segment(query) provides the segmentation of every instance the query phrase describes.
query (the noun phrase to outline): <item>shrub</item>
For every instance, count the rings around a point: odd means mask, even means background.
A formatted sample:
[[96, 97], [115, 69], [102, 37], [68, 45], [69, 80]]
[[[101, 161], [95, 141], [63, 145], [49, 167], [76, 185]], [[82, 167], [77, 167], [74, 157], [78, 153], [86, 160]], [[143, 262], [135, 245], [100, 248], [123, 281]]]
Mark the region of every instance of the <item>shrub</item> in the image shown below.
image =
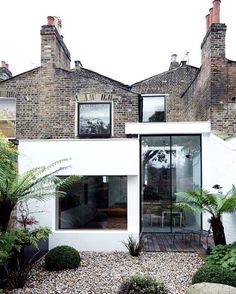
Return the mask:
[[[22, 288], [24, 285], [27, 278], [28, 274], [31, 269], [33, 264], [40, 252], [38, 246], [38, 242], [39, 240], [48, 238], [50, 231], [50, 229], [46, 227], [40, 227], [31, 232], [27, 229], [22, 229], [18, 228], [10, 230], [4, 233], [0, 233], [0, 288], [11, 290], [17, 288]], [[35, 245], [36, 252], [31, 254], [27, 259], [24, 253], [25, 248], [30, 245]]]
[[228, 245], [219, 245], [214, 248], [212, 252], [207, 258], [208, 263], [212, 265], [218, 265], [223, 267], [224, 268], [229, 269], [232, 271], [236, 272], [236, 242]]
[[147, 275], [133, 275], [124, 281], [121, 285], [119, 289], [118, 294], [137, 294], [135, 293], [144, 294], [164, 294], [165, 292], [164, 287], [164, 283], [160, 280], [159, 280]]
[[46, 254], [45, 259], [45, 267], [47, 270], [54, 271], [60, 270], [77, 268], [80, 264], [80, 256], [79, 252], [75, 249], [69, 246], [58, 246], [52, 249]]
[[143, 242], [141, 238], [137, 241], [131, 236], [129, 236], [127, 242], [124, 241], [122, 242], [128, 250], [131, 256], [135, 256], [135, 257], [139, 256], [143, 248]]
[[220, 266], [214, 265], [207, 265], [209, 266], [204, 266], [198, 269], [198, 270], [194, 275], [192, 279], [192, 284], [201, 283], [203, 282], [214, 283], [229, 285], [235, 287], [236, 287], [236, 274], [233, 272]]

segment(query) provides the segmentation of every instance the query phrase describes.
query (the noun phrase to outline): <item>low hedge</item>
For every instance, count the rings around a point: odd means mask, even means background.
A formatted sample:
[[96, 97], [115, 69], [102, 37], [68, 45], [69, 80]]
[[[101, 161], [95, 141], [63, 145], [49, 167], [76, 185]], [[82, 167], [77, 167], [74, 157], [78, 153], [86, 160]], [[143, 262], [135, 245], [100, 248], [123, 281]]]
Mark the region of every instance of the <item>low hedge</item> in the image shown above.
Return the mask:
[[227, 285], [231, 286], [236, 287], [236, 274], [228, 269], [226, 269], [220, 266], [212, 265], [208, 265], [200, 268], [198, 270], [193, 276], [192, 280], [192, 284], [200, 283], [204, 282], [211, 283], [215, 283]]
[[45, 268], [50, 271], [55, 271], [59, 270], [72, 269], [77, 268], [80, 264], [81, 259], [78, 251], [72, 247], [64, 245], [62, 246], [58, 246], [52, 249], [46, 254], [45, 259]]

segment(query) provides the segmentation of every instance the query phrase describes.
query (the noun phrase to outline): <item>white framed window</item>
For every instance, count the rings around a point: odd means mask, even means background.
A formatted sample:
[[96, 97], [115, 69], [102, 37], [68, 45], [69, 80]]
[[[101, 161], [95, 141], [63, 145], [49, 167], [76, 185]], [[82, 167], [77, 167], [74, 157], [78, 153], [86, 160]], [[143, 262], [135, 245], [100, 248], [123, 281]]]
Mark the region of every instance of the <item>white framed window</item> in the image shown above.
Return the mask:
[[164, 95], [142, 95], [140, 99], [140, 122], [165, 122], [166, 120], [166, 96]]
[[[77, 181], [73, 183], [70, 187], [66, 187], [62, 189], [65, 193], [65, 197], [59, 197], [56, 200], [57, 230], [63, 230], [71, 229], [78, 230], [127, 230], [127, 176], [113, 176], [80, 176]], [[60, 176], [64, 178], [66, 176]]]
[[14, 98], [0, 97], [0, 130], [3, 134], [5, 136], [9, 138], [14, 138], [16, 135], [16, 131], [15, 127], [16, 123], [16, 99]]

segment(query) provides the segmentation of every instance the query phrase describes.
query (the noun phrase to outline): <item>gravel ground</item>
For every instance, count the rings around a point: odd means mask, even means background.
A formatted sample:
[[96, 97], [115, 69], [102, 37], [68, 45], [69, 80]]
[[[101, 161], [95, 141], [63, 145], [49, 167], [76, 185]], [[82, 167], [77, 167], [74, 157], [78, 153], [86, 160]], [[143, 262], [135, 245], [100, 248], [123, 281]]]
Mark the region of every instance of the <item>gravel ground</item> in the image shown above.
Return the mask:
[[203, 263], [202, 259], [195, 253], [164, 253], [160, 252], [150, 253], [143, 253], [138, 257], [132, 257], [127, 253], [120, 252], [106, 253], [81, 252], [81, 256], [82, 260], [79, 268], [75, 270], [68, 270], [56, 272], [49, 272], [44, 269], [44, 260], [42, 259], [35, 265], [30, 274], [24, 289], [20, 289], [8, 292], [12, 294], [24, 294], [28, 293], [41, 294], [52, 293], [56, 294], [65, 293], [96, 294], [116, 294], [119, 286], [124, 278], [136, 273], [145, 273], [162, 279], [166, 285], [167, 293], [176, 294], [180, 294], [185, 293], [185, 289], [191, 284], [191, 278], [193, 274]]

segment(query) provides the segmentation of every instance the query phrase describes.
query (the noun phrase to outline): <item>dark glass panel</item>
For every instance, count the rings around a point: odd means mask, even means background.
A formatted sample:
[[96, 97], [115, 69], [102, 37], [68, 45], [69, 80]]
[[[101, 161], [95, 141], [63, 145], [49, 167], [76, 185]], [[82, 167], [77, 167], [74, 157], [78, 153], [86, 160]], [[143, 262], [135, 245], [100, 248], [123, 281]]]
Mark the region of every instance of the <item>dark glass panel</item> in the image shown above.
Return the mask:
[[127, 176], [87, 176], [81, 178], [78, 182], [65, 190], [66, 196], [58, 199], [58, 228], [61, 229], [127, 229]]

